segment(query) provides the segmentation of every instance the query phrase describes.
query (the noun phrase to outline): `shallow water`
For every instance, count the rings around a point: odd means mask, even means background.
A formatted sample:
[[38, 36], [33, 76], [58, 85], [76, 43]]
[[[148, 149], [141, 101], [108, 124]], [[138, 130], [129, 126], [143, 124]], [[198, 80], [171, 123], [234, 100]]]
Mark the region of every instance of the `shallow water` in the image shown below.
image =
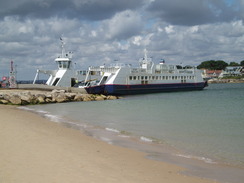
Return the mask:
[[[28, 107], [29, 109], [41, 112], [41, 114], [52, 119], [57, 122], [61, 122], [71, 127], [77, 128], [88, 134], [107, 142], [133, 148], [138, 148], [150, 153], [151, 148], [150, 158], [159, 159], [158, 154], [163, 149], [159, 150], [157, 146], [163, 146], [168, 152], [163, 154], [172, 162], [174, 158], [169, 158], [167, 154], [172, 154], [176, 157], [180, 157], [184, 159], [193, 159], [202, 161], [208, 164], [228, 165], [241, 168], [237, 171], [231, 170], [237, 174], [239, 170], [243, 174], [244, 162], [244, 95], [244, 84], [211, 84], [209, 87], [201, 91], [164, 93], [130, 96], [126, 96], [122, 99], [116, 100], [93, 102], [81, 102], [41, 105]], [[137, 147], [135, 141], [143, 143], [149, 144], [151, 147]], [[152, 148], [152, 143], [156, 146]]]

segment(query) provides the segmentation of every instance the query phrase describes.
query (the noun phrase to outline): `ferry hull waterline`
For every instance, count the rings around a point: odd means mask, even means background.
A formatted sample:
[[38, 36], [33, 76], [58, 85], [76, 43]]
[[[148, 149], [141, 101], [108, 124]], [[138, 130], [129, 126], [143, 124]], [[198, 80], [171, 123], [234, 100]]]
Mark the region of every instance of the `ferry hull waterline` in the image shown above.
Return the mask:
[[202, 82], [200, 83], [188, 83], [180, 84], [182, 83], [176, 84], [157, 84], [137, 85], [106, 85], [87, 87], [86, 89], [87, 93], [92, 94], [96, 94], [115, 95], [127, 95], [142, 94], [153, 93], [168, 92], [187, 91], [201, 90], [205, 88], [207, 84], [206, 82]]
[[[90, 67], [87, 73], [86, 79], [84, 83], [81, 87], [86, 89], [87, 93], [92, 94], [119, 95], [145, 94], [148, 93], [171, 92], [179, 91], [200, 90], [204, 89], [207, 85], [207, 82], [203, 80], [201, 71], [193, 67], [189, 68], [184, 68], [181, 66], [171, 65], [165, 64], [163, 61], [159, 64], [154, 64], [151, 59], [147, 57], [147, 52], [145, 49], [145, 54], [143, 58], [139, 61], [140, 66], [136, 68], [133, 68], [129, 65], [118, 65], [110, 66]], [[100, 79], [96, 80], [91, 80], [89, 75], [94, 75], [94, 73], [100, 73]]]

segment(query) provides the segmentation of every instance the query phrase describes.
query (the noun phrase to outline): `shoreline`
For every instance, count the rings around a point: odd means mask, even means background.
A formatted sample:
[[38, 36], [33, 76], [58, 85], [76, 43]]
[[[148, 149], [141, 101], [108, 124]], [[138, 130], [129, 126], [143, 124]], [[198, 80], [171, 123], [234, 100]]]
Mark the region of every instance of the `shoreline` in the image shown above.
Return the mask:
[[111, 128], [95, 126], [89, 124], [88, 119], [85, 120], [88, 122], [82, 123], [76, 123], [76, 121], [68, 118], [50, 113], [44, 111], [40, 108], [36, 110], [25, 108], [21, 108], [30, 111], [41, 116], [66, 127], [75, 129], [88, 136], [113, 145], [126, 148], [135, 150], [140, 152], [144, 152], [145, 158], [157, 161], [165, 162], [171, 164], [184, 168], [184, 170], [180, 171], [181, 174], [190, 176], [199, 177], [204, 179], [215, 180], [219, 182], [237, 183], [241, 183], [244, 178], [244, 169], [240, 167], [233, 164], [228, 164], [225, 162], [223, 162], [219, 159], [209, 159], [208, 156], [198, 156], [194, 154], [190, 154], [167, 143], [162, 143], [156, 139], [151, 139], [150, 137], [133, 135], [124, 131], [121, 132], [116, 129]]
[[0, 105], [0, 113], [1, 117], [0, 128], [0, 180], [5, 183], [40, 182], [134, 182], [162, 182], [169, 183], [173, 182], [198, 183], [209, 183], [214, 181], [192, 176], [187, 176], [179, 172], [187, 171], [186, 169], [176, 165], [146, 158], [147, 154], [135, 150], [117, 146], [106, 143], [85, 135], [79, 131], [74, 129], [65, 127], [57, 123], [54, 123], [36, 114], [19, 109], [13, 106]]
[[208, 83], [210, 84], [214, 84], [229, 83], [244, 83], [244, 79], [212, 79], [208, 80]]

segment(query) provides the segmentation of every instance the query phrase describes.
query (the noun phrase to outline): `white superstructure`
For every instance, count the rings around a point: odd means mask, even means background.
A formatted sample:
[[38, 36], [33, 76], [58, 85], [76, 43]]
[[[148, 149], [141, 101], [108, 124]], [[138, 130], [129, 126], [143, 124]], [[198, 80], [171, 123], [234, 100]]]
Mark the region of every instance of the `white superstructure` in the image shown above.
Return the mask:
[[145, 54], [143, 58], [139, 62], [139, 67], [132, 68], [130, 65], [117, 65], [106, 67], [102, 66], [95, 68], [89, 68], [88, 74], [94, 71], [100, 71], [102, 75], [101, 79], [96, 81], [89, 82], [87, 79], [84, 87], [88, 93], [100, 94], [98, 93], [107, 94], [123, 95], [130, 94], [148, 93], [168, 91], [193, 90], [199, 90], [204, 88], [207, 83], [202, 79], [201, 71], [195, 68], [182, 68], [178, 66], [174, 65], [169, 65], [162, 62], [158, 64], [153, 64], [152, 59], [147, 57], [147, 52], [145, 49]]
[[62, 50], [60, 57], [59, 55], [55, 60], [56, 64], [58, 65], [58, 69], [56, 70], [43, 70], [37, 69], [37, 71], [33, 84], [35, 84], [40, 72], [41, 73], [48, 74], [49, 76], [48, 80], [47, 80], [46, 84], [50, 86], [70, 87], [71, 87], [75, 85], [77, 81], [81, 79], [82, 77], [85, 78], [85, 75], [86, 73], [82, 71], [75, 71], [73, 67], [72, 58], [72, 52], [65, 52], [64, 43], [62, 39], [60, 37]]

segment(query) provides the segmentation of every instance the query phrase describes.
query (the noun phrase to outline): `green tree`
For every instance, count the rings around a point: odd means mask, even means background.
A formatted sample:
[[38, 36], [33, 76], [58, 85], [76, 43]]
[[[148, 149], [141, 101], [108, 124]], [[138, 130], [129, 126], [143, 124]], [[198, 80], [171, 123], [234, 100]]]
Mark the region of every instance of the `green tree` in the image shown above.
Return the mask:
[[235, 62], [230, 62], [229, 66], [239, 66], [239, 64]]
[[244, 60], [239, 63], [241, 64], [239, 65], [244, 66]]
[[221, 70], [225, 69], [228, 65], [229, 64], [221, 60], [214, 61], [216, 60], [208, 60], [210, 61], [206, 61], [202, 62], [199, 66], [197, 66], [198, 69], [202, 69], [215, 70]]

